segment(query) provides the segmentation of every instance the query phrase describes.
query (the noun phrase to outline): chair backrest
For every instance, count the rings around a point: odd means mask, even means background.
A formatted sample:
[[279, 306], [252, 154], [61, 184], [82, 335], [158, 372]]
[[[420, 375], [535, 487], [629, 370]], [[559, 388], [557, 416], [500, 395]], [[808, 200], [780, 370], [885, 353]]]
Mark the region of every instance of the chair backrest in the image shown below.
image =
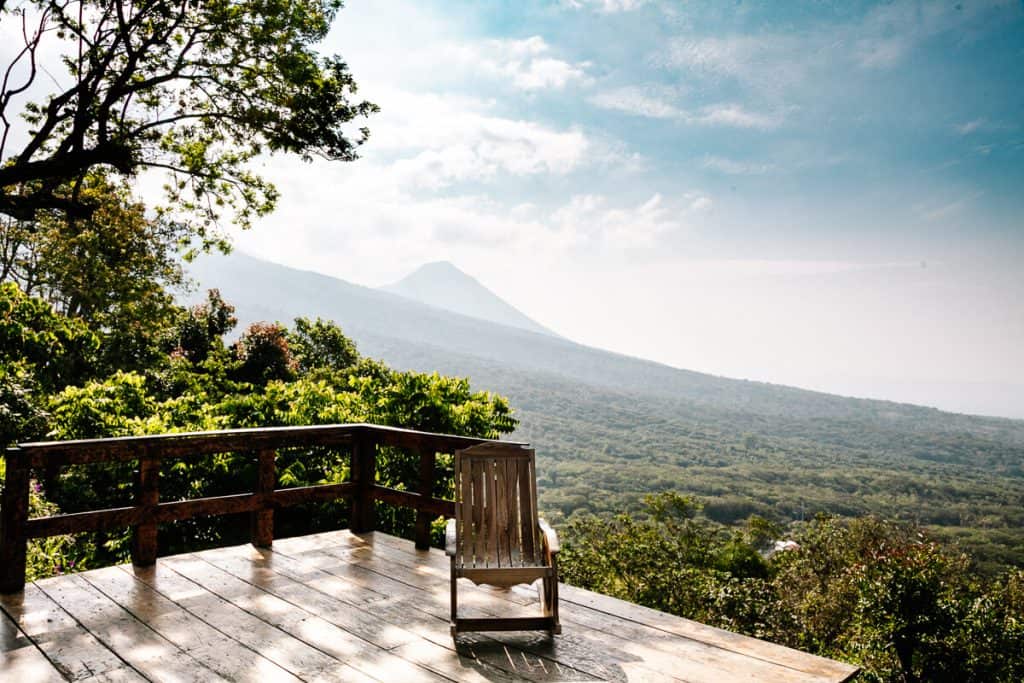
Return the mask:
[[534, 450], [511, 444], [486, 443], [455, 452], [456, 520], [456, 562], [463, 567], [490, 568], [538, 566], [540, 553], [536, 496], [535, 457]]

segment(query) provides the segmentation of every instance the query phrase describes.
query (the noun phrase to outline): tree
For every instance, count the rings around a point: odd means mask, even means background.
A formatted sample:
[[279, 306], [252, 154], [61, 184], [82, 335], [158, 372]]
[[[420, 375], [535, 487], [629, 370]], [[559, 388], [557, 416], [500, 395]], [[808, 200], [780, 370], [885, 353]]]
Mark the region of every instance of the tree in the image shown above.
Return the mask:
[[[88, 172], [102, 168], [124, 178], [149, 168], [169, 171], [163, 216], [189, 222], [205, 244], [223, 241], [211, 232], [227, 210], [241, 226], [272, 209], [277, 195], [273, 187], [248, 169], [248, 162], [263, 152], [281, 152], [346, 161], [355, 159], [368, 129], [350, 130], [349, 122], [377, 111], [372, 103], [351, 101], [357, 86], [345, 62], [337, 56], [322, 57], [313, 46], [324, 38], [342, 0], [57, 0], [28, 0], [14, 9], [0, 2], [0, 18], [21, 23], [24, 44], [4, 71], [0, 90], [0, 213], [23, 220], [33, 221], [40, 210], [57, 209], [74, 218], [90, 217], [97, 207], [83, 192]], [[31, 126], [23, 147], [9, 155], [14, 111], [30, 89], [41, 87], [42, 54], [58, 51], [69, 79], [41, 102], [24, 104], [23, 116]]]
[[57, 210], [40, 211], [32, 222], [0, 217], [0, 281], [15, 282], [25, 293], [40, 297], [66, 316], [81, 318], [104, 338], [101, 364], [108, 369], [139, 369], [151, 363], [160, 352], [158, 334], [178, 312], [168, 288], [183, 286], [185, 279], [177, 253], [184, 236], [180, 225], [146, 217], [143, 205], [133, 199], [123, 184], [115, 185], [104, 175], [92, 172], [82, 184], [81, 197], [97, 207], [89, 218], [72, 220]]
[[359, 361], [360, 356], [354, 342], [344, 335], [343, 331], [336, 323], [318, 318], [313, 322], [304, 317], [294, 319], [294, 330], [288, 336], [289, 345], [296, 360], [299, 373], [304, 375], [318, 369], [334, 371], [347, 369]]
[[196, 305], [183, 312], [180, 319], [171, 334], [169, 351], [194, 363], [202, 363], [212, 351], [223, 347], [222, 337], [234, 328], [238, 321], [234, 314], [234, 307], [223, 300], [218, 289], [212, 289], [207, 291], [207, 299], [205, 303]]
[[253, 323], [243, 334], [233, 348], [240, 363], [235, 375], [239, 381], [259, 385], [264, 385], [271, 380], [292, 380], [295, 376], [296, 364], [289, 347], [286, 330], [277, 324], [265, 323]]

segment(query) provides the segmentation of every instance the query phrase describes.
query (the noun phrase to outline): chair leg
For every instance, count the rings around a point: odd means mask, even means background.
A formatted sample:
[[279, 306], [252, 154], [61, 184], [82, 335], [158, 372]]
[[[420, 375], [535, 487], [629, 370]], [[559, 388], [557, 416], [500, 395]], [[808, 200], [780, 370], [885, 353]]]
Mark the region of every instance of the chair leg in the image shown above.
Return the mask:
[[457, 578], [456, 573], [455, 558], [451, 557], [451, 578], [450, 582], [451, 598], [451, 617], [450, 626], [451, 636], [454, 638], [457, 634]]
[[553, 554], [551, 558], [552, 574], [550, 578], [550, 590], [549, 595], [550, 603], [550, 615], [552, 618], [552, 624], [551, 635], [561, 634], [561, 627], [559, 618], [558, 595], [558, 573], [557, 556]]

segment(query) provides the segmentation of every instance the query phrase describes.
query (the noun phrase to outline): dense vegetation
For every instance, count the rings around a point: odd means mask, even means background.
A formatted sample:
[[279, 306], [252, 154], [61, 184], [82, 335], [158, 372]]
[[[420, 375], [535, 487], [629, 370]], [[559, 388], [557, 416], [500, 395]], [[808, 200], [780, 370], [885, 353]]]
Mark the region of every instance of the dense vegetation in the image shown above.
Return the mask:
[[646, 493], [673, 490], [704, 499], [706, 515], [725, 523], [741, 523], [752, 512], [782, 524], [809, 518], [820, 512], [847, 516], [869, 514], [921, 524], [935, 536], [960, 543], [988, 573], [1024, 564], [1024, 421], [951, 414], [927, 407], [842, 397], [781, 386], [710, 376], [592, 349], [562, 339], [471, 319], [336, 279], [234, 254], [192, 264], [192, 274], [206, 285], [222, 287], [243, 320], [288, 319], [303, 315], [340, 320], [366, 353], [401, 368], [465, 375], [509, 398], [521, 419], [517, 436], [537, 446], [541, 499], [548, 515], [564, 519], [581, 512], [639, 511]]
[[1016, 570], [995, 579], [979, 579], [969, 571], [969, 558], [936, 544], [917, 528], [865, 517], [847, 521], [821, 516], [795, 527], [785, 550], [772, 547], [782, 530], [755, 515], [742, 529], [724, 527], [698, 515], [699, 507], [690, 499], [668, 492], [647, 497], [644, 513], [606, 518], [579, 516], [568, 525], [562, 556], [562, 574], [571, 583], [686, 617], [861, 665], [865, 681], [1017, 681], [1024, 677], [1024, 571]]
[[[175, 322], [153, 338], [157, 348], [149, 355], [158, 359], [148, 367], [105, 375], [98, 366], [105, 340], [117, 332], [90, 330], [84, 322], [54, 313], [44, 301], [26, 296], [12, 283], [0, 284], [0, 310], [6, 312], [0, 331], [10, 343], [4, 345], [2, 389], [5, 398], [2, 427], [4, 443], [40, 438], [73, 439], [241, 427], [366, 422], [493, 438], [513, 430], [516, 423], [504, 398], [470, 390], [468, 380], [393, 370], [379, 362], [360, 357], [354, 345], [334, 323], [298, 319], [291, 330], [275, 324], [253, 324], [229, 347], [222, 340], [235, 324], [231, 309], [213, 290], [204, 304], [176, 311]], [[132, 490], [131, 464], [72, 466], [60, 472], [38, 472], [31, 502], [36, 513], [71, 512], [130, 504]], [[162, 471], [161, 496], [171, 500], [251, 491], [255, 475], [252, 457], [226, 455], [166, 462]], [[30, 578], [127, 559], [127, 533], [53, 539], [33, 545]], [[280, 485], [289, 486], [347, 481], [348, 454], [322, 449], [290, 449], [279, 457]], [[244, 519], [212, 519], [167, 526], [160, 536], [163, 553], [248, 538]], [[279, 517], [281, 534], [344, 526], [347, 511], [341, 503], [288, 511]], [[391, 486], [414, 486], [418, 460], [399, 451], [385, 451], [378, 471]], [[408, 530], [412, 517], [382, 509], [387, 527], [400, 532]], [[80, 375], [54, 374], [74, 356]], [[450, 483], [442, 477], [437, 494], [451, 498]]]

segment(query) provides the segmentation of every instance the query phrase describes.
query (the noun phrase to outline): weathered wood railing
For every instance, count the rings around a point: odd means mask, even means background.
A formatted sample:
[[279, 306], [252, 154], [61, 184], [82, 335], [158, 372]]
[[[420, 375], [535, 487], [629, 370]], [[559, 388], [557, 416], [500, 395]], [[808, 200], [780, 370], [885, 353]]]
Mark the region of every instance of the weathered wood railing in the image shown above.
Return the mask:
[[[429, 548], [431, 519], [455, 514], [453, 502], [433, 497], [436, 455], [482, 443], [485, 439], [446, 435], [365, 424], [342, 424], [317, 426], [246, 429], [119, 438], [21, 444], [6, 450], [6, 477], [0, 509], [0, 594], [21, 591], [25, 584], [27, 543], [32, 538], [132, 527], [131, 559], [135, 565], [149, 565], [157, 560], [157, 524], [205, 516], [250, 512], [252, 544], [261, 548], [272, 544], [274, 510], [296, 504], [350, 498], [350, 528], [357, 532], [370, 531], [375, 527], [374, 500], [416, 510], [415, 539], [416, 548]], [[29, 489], [31, 469], [52, 471], [65, 465], [136, 461], [134, 506], [29, 519]], [[247, 493], [160, 503], [159, 468], [164, 459], [193, 457], [229, 452], [254, 454], [258, 461], [255, 491]], [[345, 483], [277, 489], [276, 449], [298, 447], [347, 447], [351, 453], [351, 477]], [[376, 484], [376, 446], [398, 447], [419, 454], [419, 484], [416, 492], [393, 489]]]

